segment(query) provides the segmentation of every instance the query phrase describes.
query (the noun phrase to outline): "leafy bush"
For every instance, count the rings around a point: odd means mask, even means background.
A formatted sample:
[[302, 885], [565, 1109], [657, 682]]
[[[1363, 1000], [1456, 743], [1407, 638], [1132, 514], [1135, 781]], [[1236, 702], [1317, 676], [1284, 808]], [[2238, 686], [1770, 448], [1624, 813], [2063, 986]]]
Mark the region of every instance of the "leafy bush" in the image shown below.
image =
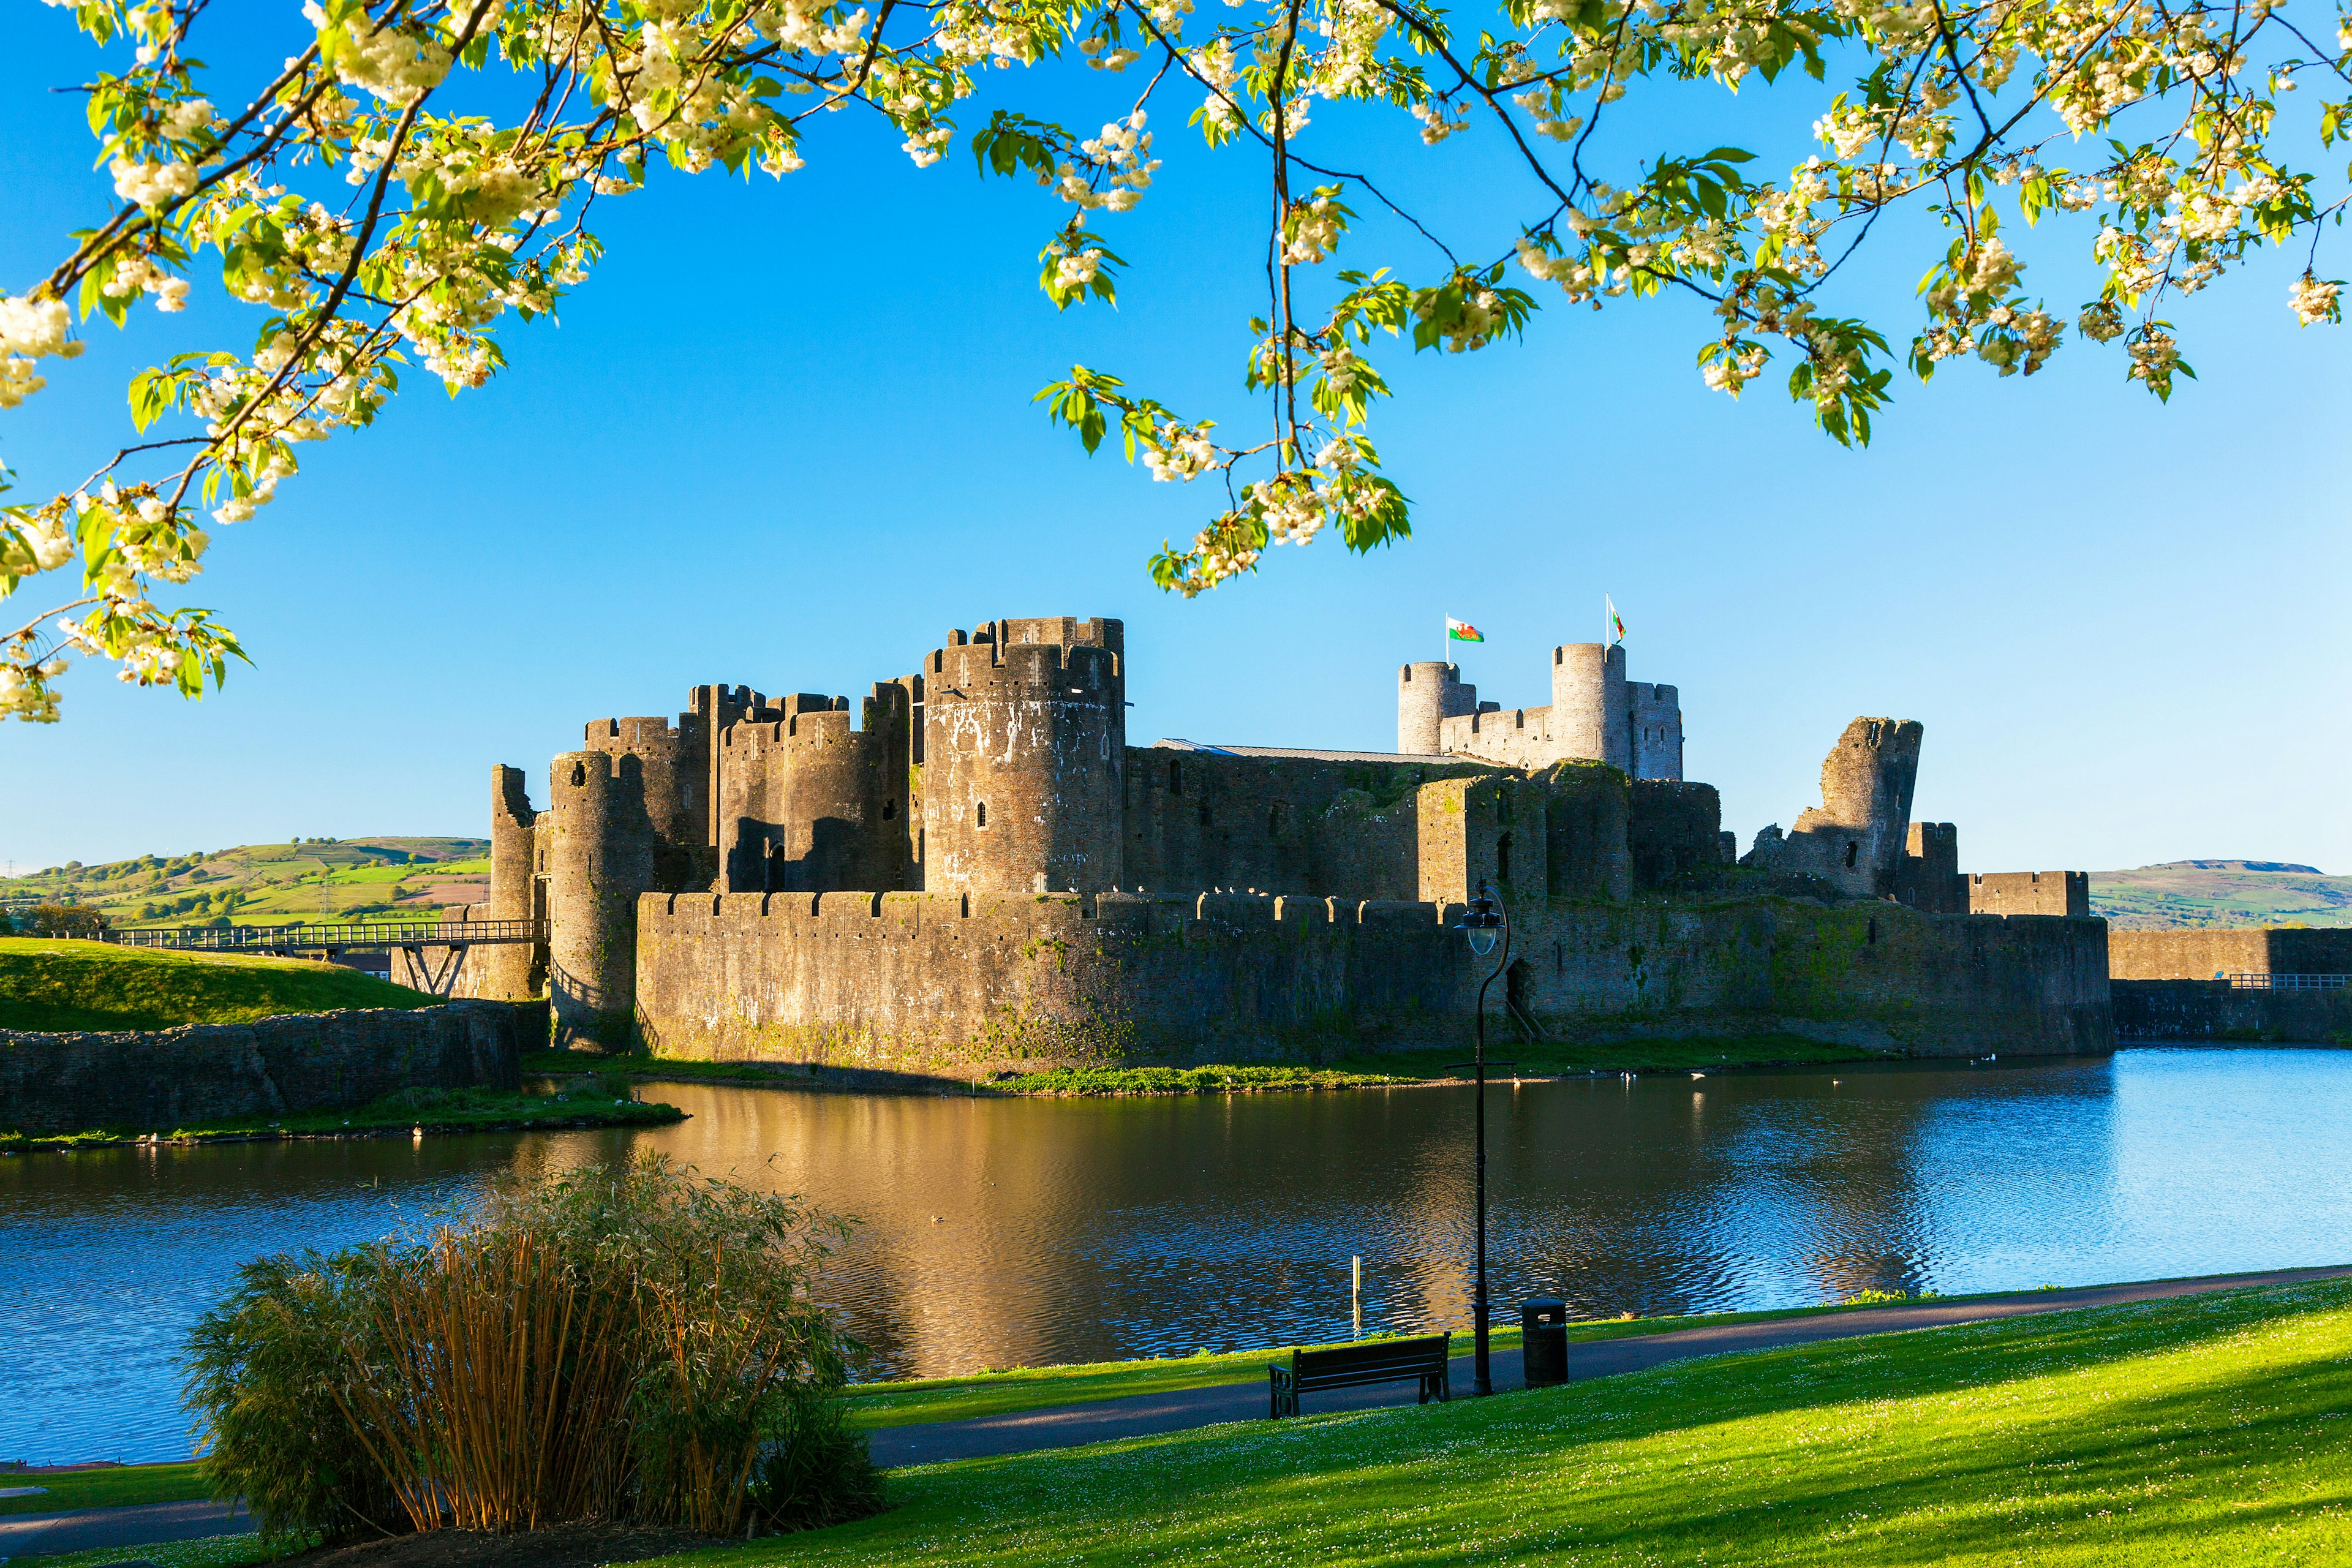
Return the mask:
[[879, 1479], [835, 1400], [855, 1347], [808, 1295], [809, 1280], [845, 1227], [793, 1201], [699, 1177], [652, 1157], [622, 1170], [587, 1169], [492, 1190], [470, 1214], [424, 1239], [248, 1265], [238, 1291], [199, 1322], [191, 1344], [190, 1403], [201, 1413], [208, 1470], [224, 1494], [241, 1490], [269, 1531], [316, 1531], [333, 1538], [396, 1528], [531, 1529], [581, 1518], [631, 1519], [729, 1535], [757, 1521], [781, 1529], [860, 1516], [881, 1506]]
[[93, 937], [108, 929], [107, 918], [99, 910], [77, 904], [42, 904], [30, 910], [30, 934], [47, 937]]
[[325, 1257], [315, 1252], [267, 1258], [243, 1266], [236, 1288], [194, 1325], [188, 1344], [186, 1400], [199, 1414], [205, 1470], [218, 1496], [243, 1498], [265, 1534], [289, 1542], [316, 1531], [332, 1540], [391, 1529], [403, 1516], [389, 1484], [352, 1426], [332, 1417], [341, 1388], [349, 1381], [353, 1359], [376, 1360], [374, 1300], [383, 1258], [377, 1249], [362, 1248]]

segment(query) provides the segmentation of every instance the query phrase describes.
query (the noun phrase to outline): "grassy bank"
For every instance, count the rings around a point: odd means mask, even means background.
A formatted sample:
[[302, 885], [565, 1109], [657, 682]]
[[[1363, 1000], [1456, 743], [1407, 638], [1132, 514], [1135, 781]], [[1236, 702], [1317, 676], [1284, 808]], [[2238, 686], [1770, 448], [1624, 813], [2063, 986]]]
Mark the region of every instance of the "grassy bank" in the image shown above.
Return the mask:
[[235, 1024], [272, 1016], [354, 1008], [415, 1008], [438, 1005], [440, 999], [336, 964], [238, 953], [211, 954], [125, 948], [90, 942], [0, 937], [0, 1029], [32, 1031], [157, 1029], [192, 1024]]
[[333, 1137], [405, 1136], [498, 1131], [662, 1125], [684, 1120], [678, 1108], [572, 1089], [555, 1095], [467, 1089], [404, 1090], [360, 1108], [272, 1118], [236, 1119], [163, 1129], [111, 1127], [58, 1133], [0, 1130], [0, 1152], [72, 1149], [144, 1142], [180, 1143]]
[[1541, 1393], [1221, 1427], [1076, 1450], [944, 1465], [897, 1478], [892, 1513], [841, 1529], [698, 1556], [696, 1562], [864, 1566], [940, 1558], [992, 1568], [1140, 1563], [1572, 1562], [1579, 1564], [2312, 1563], [2352, 1556], [2352, 1483], [2342, 1422], [2352, 1403], [2352, 1284], [2231, 1292], [1694, 1362]]
[[0, 1488], [41, 1487], [43, 1496], [0, 1499], [0, 1516], [47, 1514], [78, 1510], [203, 1500], [211, 1494], [194, 1460], [170, 1464], [109, 1467], [54, 1474], [26, 1474], [0, 1470]]
[[[1466, 1045], [1438, 1049], [1361, 1054], [1317, 1065], [1215, 1064], [1194, 1067], [1146, 1066], [1059, 1068], [1012, 1076], [973, 1085], [973, 1093], [1047, 1097], [1301, 1091], [1396, 1086], [1454, 1079], [1470, 1049]], [[1495, 1043], [1489, 1057], [1517, 1063], [1497, 1072], [1536, 1078], [1738, 1068], [1895, 1059], [1897, 1053], [1819, 1042], [1792, 1035], [1703, 1037], [1591, 1045]], [[618, 1069], [646, 1079], [740, 1084], [811, 1083], [811, 1073], [798, 1064], [705, 1061], [643, 1056], [606, 1056], [553, 1050], [525, 1053], [524, 1071], [548, 1074]]]

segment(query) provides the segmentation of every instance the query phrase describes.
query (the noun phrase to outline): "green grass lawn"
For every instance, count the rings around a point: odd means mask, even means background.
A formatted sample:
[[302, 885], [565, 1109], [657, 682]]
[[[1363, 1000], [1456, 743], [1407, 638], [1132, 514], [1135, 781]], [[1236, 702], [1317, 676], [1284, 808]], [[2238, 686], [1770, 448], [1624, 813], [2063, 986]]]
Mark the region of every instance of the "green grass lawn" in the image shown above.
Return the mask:
[[236, 953], [207, 954], [121, 947], [90, 942], [0, 937], [0, 1028], [32, 1031], [151, 1029], [200, 1023], [241, 1023], [269, 1016], [352, 1008], [411, 1008], [437, 1005], [441, 1000], [341, 966], [318, 962]]
[[2330, 1283], [2097, 1309], [1693, 1362], [1533, 1394], [1233, 1426], [1076, 1449], [938, 1466], [893, 1477], [893, 1511], [854, 1525], [694, 1556], [691, 1561], [835, 1568], [924, 1562], [1022, 1568], [1077, 1564], [1504, 1563], [1781, 1565], [2323, 1563], [2352, 1561], [2352, 1287]]
[[319, 1112], [231, 1120], [164, 1129], [114, 1127], [55, 1133], [0, 1130], [0, 1151], [60, 1150], [128, 1142], [152, 1137], [166, 1142], [196, 1142], [278, 1138], [408, 1134], [416, 1129], [431, 1134], [527, 1129], [661, 1125], [684, 1120], [677, 1107], [573, 1090], [562, 1094], [520, 1093], [481, 1089], [404, 1089], [362, 1107]]
[[0, 1487], [37, 1486], [46, 1489], [44, 1496], [0, 1500], [0, 1516], [54, 1513], [78, 1510], [201, 1500], [211, 1494], [194, 1460], [172, 1464], [112, 1467], [50, 1475], [17, 1475], [0, 1471]]

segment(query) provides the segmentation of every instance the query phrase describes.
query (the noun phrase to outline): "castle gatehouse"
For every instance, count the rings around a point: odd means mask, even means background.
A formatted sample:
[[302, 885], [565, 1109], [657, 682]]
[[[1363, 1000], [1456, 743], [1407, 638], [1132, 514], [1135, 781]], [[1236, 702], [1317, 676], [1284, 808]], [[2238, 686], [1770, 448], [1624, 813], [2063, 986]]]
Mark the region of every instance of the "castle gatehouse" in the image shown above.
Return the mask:
[[545, 809], [532, 809], [519, 769], [493, 770], [491, 895], [471, 919], [545, 918], [545, 947], [469, 949], [461, 994], [551, 997], [557, 1044], [647, 1045], [660, 1054], [973, 1076], [1039, 1065], [1287, 1059], [1458, 1042], [1486, 971], [1449, 928], [1482, 880], [1497, 889], [1512, 915], [1512, 962], [1488, 1000], [1499, 1026], [1554, 1039], [1789, 1032], [1937, 1055], [2111, 1049], [2105, 921], [2063, 914], [1955, 914], [1937, 838], [1907, 823], [1920, 726], [1858, 719], [1823, 769], [1823, 805], [1738, 865], [1713, 787], [1683, 779], [1683, 719], [1676, 688], [1627, 681], [1622, 646], [1568, 645], [1552, 650], [1549, 705], [1508, 710], [1479, 700], [1451, 664], [1408, 664], [1399, 672], [1397, 752], [1128, 741], [1122, 624], [1066, 617], [985, 623], [860, 699], [697, 686], [678, 716], [593, 721], [580, 750], [553, 759]]

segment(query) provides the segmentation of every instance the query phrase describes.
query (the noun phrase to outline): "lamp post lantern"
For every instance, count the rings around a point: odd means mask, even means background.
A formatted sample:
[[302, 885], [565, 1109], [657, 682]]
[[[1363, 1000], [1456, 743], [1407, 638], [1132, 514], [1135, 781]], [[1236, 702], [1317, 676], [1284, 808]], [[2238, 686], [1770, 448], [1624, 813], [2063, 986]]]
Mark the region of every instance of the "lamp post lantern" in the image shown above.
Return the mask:
[[1475, 1058], [1470, 1065], [1475, 1072], [1475, 1248], [1474, 1340], [1474, 1392], [1480, 1396], [1491, 1394], [1486, 1249], [1486, 1070], [1485, 1005], [1488, 990], [1508, 963], [1510, 944], [1508, 915], [1489, 884], [1483, 880], [1454, 929], [1464, 933], [1474, 955], [1482, 959], [1501, 942], [1501, 954], [1479, 988], [1475, 1016]]

